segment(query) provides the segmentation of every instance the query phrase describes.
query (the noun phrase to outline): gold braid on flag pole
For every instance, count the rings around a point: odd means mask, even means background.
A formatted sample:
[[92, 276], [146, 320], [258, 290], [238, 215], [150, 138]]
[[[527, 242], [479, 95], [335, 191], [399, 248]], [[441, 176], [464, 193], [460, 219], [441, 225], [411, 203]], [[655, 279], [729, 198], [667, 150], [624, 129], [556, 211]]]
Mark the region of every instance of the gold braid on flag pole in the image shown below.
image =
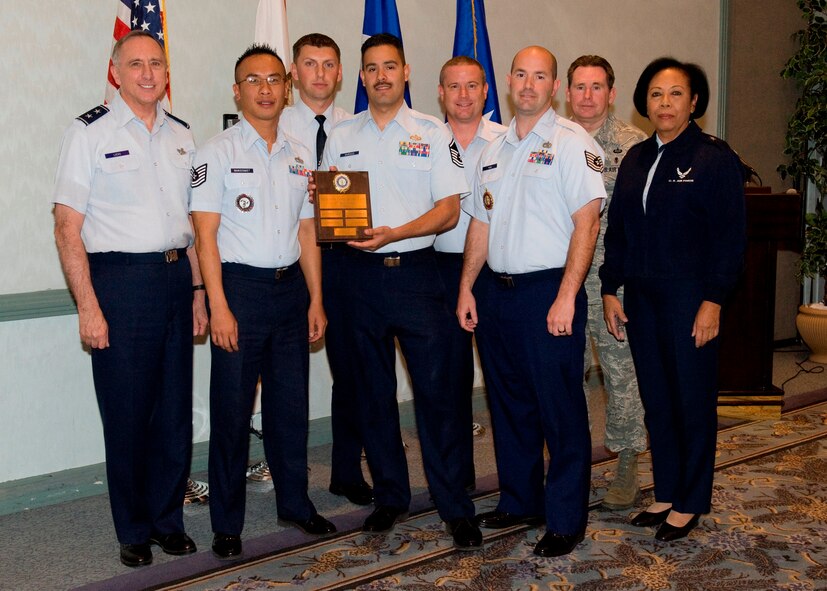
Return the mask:
[[166, 15], [165, 0], [160, 0], [161, 19], [163, 36], [164, 36], [164, 44], [163, 44], [167, 66], [167, 99], [170, 105], [169, 109], [171, 110], [171, 79], [169, 75], [170, 69], [170, 62], [168, 40], [167, 22]]
[[475, 12], [475, 0], [470, 0], [471, 4], [472, 23], [473, 35], [473, 39], [474, 47], [473, 45], [474, 58], [478, 60], [477, 51], [477, 24]]

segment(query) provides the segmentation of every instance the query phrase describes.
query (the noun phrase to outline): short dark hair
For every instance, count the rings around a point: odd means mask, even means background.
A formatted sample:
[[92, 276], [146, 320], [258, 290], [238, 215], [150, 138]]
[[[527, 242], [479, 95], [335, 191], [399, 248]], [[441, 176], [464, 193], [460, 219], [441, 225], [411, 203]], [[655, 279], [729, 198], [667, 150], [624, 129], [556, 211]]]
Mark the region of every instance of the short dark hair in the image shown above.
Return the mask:
[[583, 55], [574, 60], [569, 67], [567, 73], [567, 78], [568, 86], [571, 87], [572, 83], [572, 78], [575, 70], [580, 67], [600, 67], [606, 72], [608, 88], [612, 90], [615, 80], [615, 75], [612, 67], [606, 59], [597, 55]]
[[164, 54], [164, 58], [166, 62], [166, 55], [163, 44], [152, 34], [145, 30], [137, 29], [129, 32], [118, 40], [114, 45], [112, 50], [111, 59], [114, 64], [118, 65], [121, 49], [125, 43], [132, 39], [140, 37], [146, 37], [158, 44]]
[[710, 93], [708, 81], [704, 71], [699, 65], [692, 63], [685, 63], [671, 57], [661, 57], [651, 62], [643, 71], [636, 85], [633, 96], [633, 101], [636, 109], [641, 116], [648, 118], [647, 102], [649, 85], [654, 77], [660, 72], [667, 69], [677, 69], [687, 76], [689, 83], [690, 96], [698, 96], [694, 111], [690, 115], [690, 119], [697, 119], [704, 115], [708, 106]]
[[255, 43], [251, 45], [240, 55], [235, 64], [234, 73], [234, 78], [238, 84], [238, 71], [239, 67], [243, 61], [250, 57], [258, 55], [268, 55], [276, 58], [284, 68], [284, 63], [282, 59], [273, 48], [266, 44], [260, 43]]
[[341, 61], [341, 52], [337, 43], [329, 36], [319, 33], [311, 33], [303, 36], [296, 41], [292, 46], [293, 56], [293, 63], [297, 61], [301, 49], [306, 46], [310, 46], [318, 48], [331, 47], [335, 52], [338, 60]]
[[446, 62], [441, 68], [439, 76], [439, 84], [442, 85], [444, 80], [444, 75], [447, 68], [454, 66], [475, 66], [479, 68], [481, 72], [483, 85], [487, 83], [486, 78], [485, 70], [481, 63], [472, 57], [466, 56], [455, 56]]
[[365, 40], [361, 47], [362, 67], [364, 67], [364, 57], [367, 50], [378, 46], [389, 45], [395, 47], [399, 53], [402, 61], [403, 66], [406, 64], [402, 40], [394, 35], [387, 33], [380, 33], [372, 36]]

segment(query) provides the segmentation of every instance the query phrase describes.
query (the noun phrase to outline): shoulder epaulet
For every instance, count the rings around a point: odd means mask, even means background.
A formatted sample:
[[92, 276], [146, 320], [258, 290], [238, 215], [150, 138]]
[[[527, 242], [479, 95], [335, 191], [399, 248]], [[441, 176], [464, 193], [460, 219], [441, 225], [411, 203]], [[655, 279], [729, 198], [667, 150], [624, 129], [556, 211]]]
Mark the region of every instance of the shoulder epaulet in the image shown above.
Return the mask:
[[704, 133], [703, 138], [706, 143], [710, 144], [722, 149], [729, 149], [727, 142], [715, 136], [710, 134]]
[[183, 120], [175, 116], [168, 112], [169, 111], [163, 110], [166, 115], [166, 116], [188, 129], [191, 128], [189, 124]]
[[109, 112], [109, 108], [104, 105], [98, 105], [81, 115], [75, 118], [82, 122], [86, 125], [88, 125], [102, 117]]

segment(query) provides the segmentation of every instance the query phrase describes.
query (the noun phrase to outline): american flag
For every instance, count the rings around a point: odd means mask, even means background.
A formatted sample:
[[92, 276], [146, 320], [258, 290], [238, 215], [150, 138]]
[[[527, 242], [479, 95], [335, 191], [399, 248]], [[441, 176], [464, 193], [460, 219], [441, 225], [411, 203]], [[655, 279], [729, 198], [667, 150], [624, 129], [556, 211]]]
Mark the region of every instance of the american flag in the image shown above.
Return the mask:
[[[136, 29], [147, 31], [157, 38], [163, 46], [169, 65], [169, 54], [166, 42], [166, 24], [164, 0], [116, 0], [117, 6], [112, 45], [129, 32]], [[110, 57], [107, 73], [107, 81], [105, 93], [105, 102], [108, 103], [113, 99], [118, 86], [115, 82], [111, 73], [112, 62]], [[163, 107], [168, 110], [171, 97], [170, 85], [168, 83]]]

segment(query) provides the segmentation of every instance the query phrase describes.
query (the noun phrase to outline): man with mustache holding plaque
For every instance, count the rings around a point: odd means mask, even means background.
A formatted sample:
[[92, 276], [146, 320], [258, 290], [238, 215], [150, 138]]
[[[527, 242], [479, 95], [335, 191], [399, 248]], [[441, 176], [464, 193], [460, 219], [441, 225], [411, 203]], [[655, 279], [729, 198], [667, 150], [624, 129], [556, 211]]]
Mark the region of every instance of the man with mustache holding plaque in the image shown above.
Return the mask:
[[451, 320], [433, 250], [434, 236], [455, 226], [459, 215], [459, 197], [468, 191], [460, 157], [446, 126], [436, 118], [413, 111], [404, 102], [404, 90], [409, 73], [400, 39], [385, 33], [372, 36], [362, 46], [361, 80], [368, 94], [369, 109], [335, 127], [327, 141], [322, 168], [334, 167], [341, 172], [365, 171], [369, 172], [373, 227], [366, 230], [366, 241], [349, 241], [343, 259], [351, 329], [352, 358], [360, 387], [358, 397], [367, 457], [373, 479], [376, 509], [363, 524], [364, 533], [385, 533], [406, 516], [411, 498], [406, 458], [400, 433], [396, 388], [394, 337], [398, 339], [412, 380], [418, 432], [426, 475], [435, 505], [458, 549], [475, 549], [482, 545], [482, 535], [473, 520], [474, 507], [462, 483], [461, 433], [470, 427], [458, 419], [460, 391], [457, 372], [452, 371], [455, 347], [450, 334]]

